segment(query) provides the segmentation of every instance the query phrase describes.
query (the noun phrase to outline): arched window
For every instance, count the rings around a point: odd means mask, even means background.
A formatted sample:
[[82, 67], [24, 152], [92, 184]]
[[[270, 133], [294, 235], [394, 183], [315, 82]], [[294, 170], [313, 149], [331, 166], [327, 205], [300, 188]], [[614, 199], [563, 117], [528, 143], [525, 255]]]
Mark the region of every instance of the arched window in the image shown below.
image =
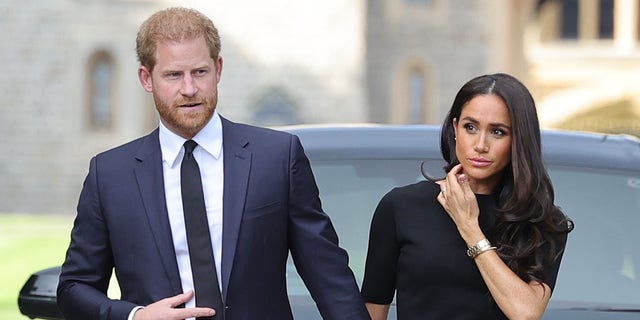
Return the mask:
[[89, 61], [88, 75], [89, 95], [88, 100], [89, 128], [98, 130], [111, 128], [112, 123], [113, 91], [114, 66], [113, 60], [107, 52], [100, 51], [93, 54]]
[[254, 118], [253, 123], [266, 126], [295, 124], [300, 123], [300, 121], [296, 107], [292, 101], [284, 92], [277, 88], [272, 87], [267, 90], [257, 102], [255, 108]]
[[423, 123], [425, 119], [425, 76], [421, 69], [417, 68], [412, 68], [408, 75], [407, 88], [407, 123]]
[[390, 108], [390, 123], [415, 124], [421, 124], [430, 122], [434, 116], [428, 108], [430, 98], [427, 92], [430, 87], [426, 64], [421, 59], [409, 58], [407, 61], [399, 66], [394, 73], [393, 79], [392, 100]]
[[405, 4], [410, 5], [420, 5], [425, 6], [430, 4], [431, 2], [431, 0], [404, 0]]

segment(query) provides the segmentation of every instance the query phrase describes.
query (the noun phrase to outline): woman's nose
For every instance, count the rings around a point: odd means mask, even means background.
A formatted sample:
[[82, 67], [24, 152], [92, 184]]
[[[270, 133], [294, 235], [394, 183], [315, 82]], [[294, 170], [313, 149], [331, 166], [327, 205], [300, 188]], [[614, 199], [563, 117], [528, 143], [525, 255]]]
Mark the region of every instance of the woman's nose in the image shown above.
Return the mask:
[[474, 146], [474, 151], [481, 153], [485, 153], [489, 151], [489, 147], [486, 141], [486, 138], [482, 137], [480, 137]]

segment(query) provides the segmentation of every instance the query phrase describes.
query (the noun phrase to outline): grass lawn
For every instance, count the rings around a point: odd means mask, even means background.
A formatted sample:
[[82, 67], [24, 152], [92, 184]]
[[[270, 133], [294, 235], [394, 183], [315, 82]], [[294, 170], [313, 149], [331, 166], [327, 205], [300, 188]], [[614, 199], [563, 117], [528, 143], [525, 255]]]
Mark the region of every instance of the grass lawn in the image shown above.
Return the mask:
[[20, 313], [17, 303], [18, 293], [30, 275], [36, 271], [62, 264], [69, 241], [70, 233], [74, 216], [31, 215], [23, 214], [8, 214], [0, 213], [0, 283], [3, 287], [0, 291], [0, 319], [29, 319]]

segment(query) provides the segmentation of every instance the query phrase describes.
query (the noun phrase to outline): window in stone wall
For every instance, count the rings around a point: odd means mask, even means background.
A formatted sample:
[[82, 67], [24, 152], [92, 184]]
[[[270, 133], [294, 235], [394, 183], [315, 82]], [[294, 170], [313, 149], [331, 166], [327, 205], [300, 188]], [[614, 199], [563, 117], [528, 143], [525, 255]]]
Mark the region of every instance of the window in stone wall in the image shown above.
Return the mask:
[[598, 33], [600, 39], [613, 39], [614, 35], [614, 0], [600, 0], [599, 13]]
[[410, 5], [419, 5], [426, 6], [430, 4], [431, 4], [431, 0], [404, 0], [405, 4]]
[[561, 37], [565, 39], [577, 39], [579, 36], [579, 0], [565, 0], [561, 2]]
[[100, 51], [93, 54], [89, 61], [88, 76], [88, 114], [89, 128], [99, 130], [109, 129], [112, 124], [113, 90], [114, 66], [113, 60], [110, 54], [105, 51]]
[[[589, 39], [614, 39], [614, 23], [615, 25], [614, 6], [615, 0], [538, 0], [538, 10], [541, 15], [540, 20], [545, 25], [540, 26], [544, 33], [553, 34], [560, 39], [568, 40]], [[550, 38], [545, 34], [544, 39]]]
[[265, 126], [269, 126], [295, 124], [300, 123], [300, 119], [298, 113], [298, 108], [284, 90], [272, 86], [265, 91], [255, 105], [253, 119], [253, 123]]
[[425, 112], [425, 79], [424, 72], [418, 68], [414, 68], [408, 73], [407, 92], [407, 123], [423, 123], [425, 118], [424, 114]]

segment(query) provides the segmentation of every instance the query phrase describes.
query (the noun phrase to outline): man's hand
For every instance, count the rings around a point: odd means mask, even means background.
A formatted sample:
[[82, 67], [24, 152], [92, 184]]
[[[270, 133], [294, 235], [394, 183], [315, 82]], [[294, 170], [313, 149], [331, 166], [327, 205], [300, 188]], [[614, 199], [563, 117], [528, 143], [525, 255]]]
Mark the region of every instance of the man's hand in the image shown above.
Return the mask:
[[160, 300], [136, 311], [134, 315], [134, 320], [181, 320], [194, 317], [210, 317], [216, 314], [215, 309], [201, 307], [191, 308], [176, 308], [176, 307], [188, 301], [193, 297], [194, 293], [192, 290], [188, 292], [171, 297]]

